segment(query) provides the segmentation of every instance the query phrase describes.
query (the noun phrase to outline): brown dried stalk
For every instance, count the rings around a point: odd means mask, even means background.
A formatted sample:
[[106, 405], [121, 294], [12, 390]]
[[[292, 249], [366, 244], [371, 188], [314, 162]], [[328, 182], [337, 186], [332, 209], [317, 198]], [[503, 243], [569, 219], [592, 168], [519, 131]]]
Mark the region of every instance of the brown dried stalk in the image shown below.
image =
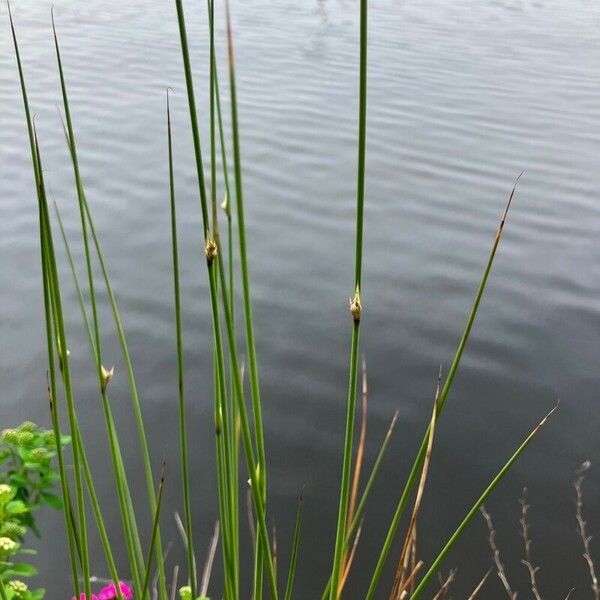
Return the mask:
[[450, 586], [454, 580], [457, 571], [454, 569], [450, 571], [450, 572], [446, 580], [442, 584], [440, 589], [433, 598], [432, 600], [440, 600], [446, 596], [448, 592]]
[[574, 482], [574, 486], [576, 493], [576, 517], [578, 525], [578, 532], [582, 540], [584, 551], [583, 556], [587, 563], [591, 579], [591, 588], [594, 593], [595, 600], [600, 600], [600, 589], [594, 563], [592, 559], [590, 546], [591, 536], [587, 536], [586, 526], [586, 522], [583, 517], [583, 495], [582, 486], [585, 474], [591, 466], [590, 460], [584, 462], [576, 472], [577, 476]]
[[529, 525], [527, 517], [529, 506], [527, 503], [527, 488], [524, 486], [522, 498], [519, 501], [522, 508], [522, 512], [520, 521], [521, 529], [521, 533], [524, 543], [525, 558], [521, 560], [522, 564], [525, 565], [529, 573], [531, 586], [531, 590], [536, 600], [542, 600], [542, 598], [537, 587], [536, 574], [539, 570], [539, 567], [534, 567], [532, 562], [531, 553], [531, 541], [529, 537]]
[[494, 562], [496, 566], [498, 576], [500, 579], [510, 599], [511, 600], [517, 600], [517, 593], [513, 592], [508, 581], [505, 570], [500, 557], [500, 552], [495, 542], [495, 532], [490, 514], [486, 510], [483, 505], [480, 510], [487, 524], [489, 533], [489, 544], [492, 550]]
[[468, 600], [474, 600], [484, 586], [492, 570], [491, 568], [490, 568], [473, 591], [469, 597]]
[[389, 600], [399, 600], [402, 591], [406, 588], [403, 581], [405, 570], [405, 566], [413, 541], [413, 533], [416, 526], [428, 473], [431, 456], [435, 430], [438, 402], [441, 384], [441, 379], [442, 371], [440, 366], [436, 388], [431, 419], [430, 423], [428, 444], [423, 464], [419, 486], [417, 490], [413, 511], [396, 571], [395, 579], [392, 588]]

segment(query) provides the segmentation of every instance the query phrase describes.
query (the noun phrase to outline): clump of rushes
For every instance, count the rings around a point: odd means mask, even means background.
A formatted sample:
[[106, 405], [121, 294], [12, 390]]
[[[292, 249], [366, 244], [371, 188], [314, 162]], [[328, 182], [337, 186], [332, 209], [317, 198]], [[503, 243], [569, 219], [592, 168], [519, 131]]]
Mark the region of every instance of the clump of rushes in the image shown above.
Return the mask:
[[[56, 28], [54, 38], [63, 102], [65, 135], [73, 169], [87, 277], [87, 302], [57, 208], [57, 218], [88, 338], [102, 403], [127, 561], [117, 567], [80, 432], [76, 402], [73, 392], [58, 272], [39, 144], [29, 107], [15, 29], [10, 18], [25, 111], [38, 202], [42, 275], [48, 361], [48, 396], [55, 440], [62, 439], [60, 411], [66, 409], [68, 432], [72, 441], [72, 470], [68, 468], [62, 446], [33, 448], [29, 459], [42, 465], [55, 452], [58, 460], [73, 587], [76, 597], [92, 598], [87, 513], [91, 507], [112, 584], [108, 595], [125, 600], [133, 594], [140, 600], [155, 598], [150, 585], [157, 570], [157, 597], [162, 600], [179, 595], [182, 600], [207, 600], [209, 567], [198, 586], [194, 548], [199, 540], [192, 527], [183, 350], [172, 125], [168, 93], [167, 98], [167, 164], [166, 173], [171, 219], [175, 331], [177, 357], [177, 388], [184, 523], [181, 527], [187, 551], [187, 584], [178, 589], [174, 581], [168, 597], [160, 524], [164, 477], [155, 488], [150, 450], [126, 335], [82, 180]], [[207, 191], [183, 0], [175, 0], [196, 172], [211, 315], [214, 365], [214, 425], [224, 590], [215, 594], [233, 600], [251, 595], [257, 600], [264, 598], [266, 587], [272, 600], [292, 600], [300, 544], [303, 502], [301, 498], [289, 551], [290, 564], [283, 589], [277, 576], [277, 548], [267, 526], [268, 502], [268, 471], [247, 252], [240, 127], [238, 115], [234, 48], [229, 6], [225, 0], [229, 78], [233, 180], [229, 179], [226, 137], [222, 118], [215, 46], [215, 0], [207, 0], [209, 56], [210, 195]], [[363, 314], [362, 276], [367, 120], [367, 94], [368, 2], [360, 0], [359, 18], [358, 127], [356, 182], [356, 219], [353, 293], [349, 301], [351, 331], [345, 428], [335, 542], [330, 575], [323, 592], [322, 600], [338, 600], [346, 586], [358, 544], [364, 511], [397, 420], [395, 415], [362, 489], [361, 474], [366, 438], [367, 391], [363, 369], [362, 423], [356, 456], [354, 446], [360, 333]], [[434, 429], [449, 395], [491, 272], [514, 192], [513, 188], [498, 228], [466, 324], [443, 384], [439, 382], [431, 418], [390, 522], [365, 597], [373, 600], [407, 504], [418, 480], [416, 496], [389, 598], [419, 598], [474, 515], [538, 432], [548, 416], [525, 439], [470, 508], [456, 530], [422, 574], [423, 562], [417, 558], [416, 528], [433, 448]], [[143, 464], [149, 508], [150, 540], [143, 540], [138, 527], [140, 514], [136, 513], [108, 394], [114, 371], [105, 367], [94, 268], [97, 261], [122, 349]], [[244, 589], [240, 581], [239, 480], [248, 478], [251, 526], [255, 533], [251, 590]], [[244, 389], [234, 317], [235, 285], [241, 285], [245, 348], [248, 359], [250, 402]], [[2, 436], [10, 443], [30, 444], [37, 434], [29, 424], [18, 432], [10, 430]], [[222, 205], [227, 220], [225, 253], [219, 230], [217, 197], [225, 198]], [[0, 577], [0, 600], [18, 598], [19, 585], [5, 585]], [[244, 456], [247, 477], [238, 477], [239, 446]], [[132, 580], [132, 589], [121, 587], [121, 571]], [[210, 566], [219, 538], [215, 533], [210, 544]], [[220, 143], [221, 177], [218, 171], [216, 143]], [[240, 282], [235, 281], [235, 261], [239, 264]], [[12, 492], [0, 486], [0, 500]], [[453, 577], [452, 573], [438, 595], [443, 595]], [[6, 541], [5, 554], [15, 548]], [[238, 247], [234, 253], [234, 226]]]

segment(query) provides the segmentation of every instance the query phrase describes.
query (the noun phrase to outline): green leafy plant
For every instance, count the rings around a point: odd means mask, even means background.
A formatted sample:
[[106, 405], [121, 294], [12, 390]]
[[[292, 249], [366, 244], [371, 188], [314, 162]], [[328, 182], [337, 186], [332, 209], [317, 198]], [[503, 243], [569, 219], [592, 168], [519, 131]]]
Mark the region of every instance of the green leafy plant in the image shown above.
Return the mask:
[[[60, 511], [63, 507], [61, 499], [53, 491], [59, 479], [59, 474], [53, 467], [53, 461], [56, 456], [56, 438], [53, 431], [41, 428], [28, 420], [16, 428], [6, 429], [0, 434], [0, 579], [5, 585], [5, 591], [9, 598], [37, 599], [43, 597], [44, 590], [29, 591], [28, 586], [16, 578], [34, 576], [38, 571], [31, 565], [16, 559], [17, 555], [33, 555], [36, 551], [22, 547], [29, 530], [39, 537], [40, 533], [35, 521], [35, 511], [45, 504]], [[65, 435], [60, 441], [62, 447], [71, 440]]]

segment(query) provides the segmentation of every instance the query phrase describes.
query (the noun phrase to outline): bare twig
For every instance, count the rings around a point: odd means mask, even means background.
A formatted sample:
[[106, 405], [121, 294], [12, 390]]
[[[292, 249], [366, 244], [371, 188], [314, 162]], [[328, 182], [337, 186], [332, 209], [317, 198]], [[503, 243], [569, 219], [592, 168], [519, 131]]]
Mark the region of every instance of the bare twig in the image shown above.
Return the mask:
[[521, 528], [521, 532], [524, 542], [524, 546], [525, 558], [521, 560], [522, 564], [527, 568], [530, 576], [531, 590], [536, 600], [543, 600], [539, 592], [536, 579], [536, 575], [539, 570], [539, 567], [534, 567], [532, 562], [531, 551], [531, 541], [529, 535], [529, 524], [527, 518], [529, 507], [527, 503], [527, 490], [526, 486], [523, 490], [523, 494], [520, 500], [522, 511], [520, 522]]
[[469, 597], [468, 600], [475, 600], [475, 599], [484, 586], [492, 570], [491, 568], [490, 568], [473, 591]]
[[583, 517], [583, 495], [582, 486], [586, 473], [592, 465], [589, 460], [584, 462], [576, 472], [577, 477], [574, 482], [574, 486], [576, 493], [576, 517], [578, 525], [578, 532], [582, 540], [584, 551], [583, 556], [587, 563], [589, 569], [591, 580], [591, 588], [594, 593], [595, 600], [600, 600], [600, 590], [590, 547], [591, 536], [588, 536], [586, 529], [586, 522]]
[[175, 565], [173, 573], [172, 583], [171, 587], [171, 591], [170, 600], [176, 600], [177, 592], [177, 586], [178, 578], [179, 566]]
[[208, 554], [204, 565], [202, 579], [200, 589], [200, 596], [203, 597], [207, 595], [209, 583], [219, 538], [220, 528], [220, 524], [218, 520], [215, 523], [213, 535], [210, 542]]
[[[401, 592], [399, 596], [400, 600], [404, 600], [410, 596], [414, 587], [414, 583], [417, 575], [425, 563], [421, 559], [414, 567], [408, 576], [403, 583], [404, 588]], [[410, 593], [407, 588], [410, 588]]]
[[510, 599], [511, 600], [516, 600], [517, 596], [517, 592], [513, 592], [508, 581], [505, 570], [500, 557], [500, 552], [495, 542], [495, 532], [490, 514], [486, 510], [483, 505], [480, 510], [487, 524], [489, 533], [489, 543], [493, 553], [493, 557], [496, 567], [498, 576], [500, 579]]
[[446, 580], [442, 584], [440, 589], [433, 598], [432, 600], [440, 600], [446, 596], [451, 585], [454, 580], [457, 571], [454, 569], [450, 571], [450, 572]]

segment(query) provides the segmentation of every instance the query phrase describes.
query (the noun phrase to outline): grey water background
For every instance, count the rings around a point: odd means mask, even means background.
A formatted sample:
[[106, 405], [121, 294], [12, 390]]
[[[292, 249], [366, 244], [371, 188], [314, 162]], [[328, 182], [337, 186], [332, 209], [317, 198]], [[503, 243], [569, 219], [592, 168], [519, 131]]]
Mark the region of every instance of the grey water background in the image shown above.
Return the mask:
[[[484, 301], [439, 429], [419, 530], [419, 555], [428, 563], [492, 476], [527, 432], [561, 398], [561, 408], [489, 501], [509, 577], [524, 599], [528, 591], [518, 527], [521, 488], [529, 487], [533, 549], [543, 593], [562, 599], [573, 586], [573, 600], [592, 597], [574, 520], [573, 472], [584, 459], [600, 459], [598, 395], [600, 355], [600, 168], [600, 8], [588, 0], [374, 1], [370, 5], [369, 95], [365, 235], [363, 346], [369, 377], [369, 415], [366, 466], [370, 466], [395, 409], [400, 418], [368, 510], [347, 598], [362, 597], [406, 474], [427, 423], [439, 364], [448, 366], [462, 330], [503, 207], [516, 175], [524, 171]], [[350, 326], [346, 303], [352, 287], [357, 110], [358, 3], [345, 0], [247, 0], [233, 3], [250, 259], [270, 474], [269, 485], [282, 573], [287, 564], [298, 491], [305, 485], [305, 515], [297, 583], [297, 598], [317, 598], [327, 577], [334, 534], [343, 433]], [[168, 564], [185, 561], [171, 513], [180, 510], [175, 361], [166, 159], [165, 86], [174, 88], [173, 103], [194, 507], [199, 559], [203, 560], [217, 512], [213, 460], [211, 327], [200, 231], [200, 216], [174, 6], [169, 0], [84, 2], [54, 0], [85, 185], [103, 244], [130, 344], [156, 469], [164, 457], [169, 470], [163, 526], [165, 539], [173, 543]], [[29, 418], [48, 425], [36, 205], [23, 112], [5, 5], [0, 6], [0, 423], [3, 428]], [[73, 179], [57, 110], [60, 100], [51, 36], [49, 1], [17, 0], [13, 5], [32, 107], [40, 135], [48, 182], [61, 210], [83, 276]], [[101, 411], [88, 349], [65, 259], [61, 256], [77, 402], [110, 531], [120, 528]], [[105, 294], [101, 292], [106, 362], [117, 365], [110, 392], [134, 492], [139, 492], [141, 526], [147, 535], [149, 523], [126, 380]], [[61, 515], [40, 512], [39, 581], [52, 599], [71, 596]], [[443, 568], [458, 567], [453, 597], [466, 597], [492, 563], [483, 520], [476, 519]], [[186, 3], [205, 151], [207, 147], [207, 42], [204, 3]], [[593, 467], [585, 487], [590, 532], [600, 536], [600, 465]], [[217, 9], [218, 51], [225, 93], [224, 17]], [[498, 579], [492, 576], [482, 597], [504, 598]], [[94, 573], [107, 575], [95, 534]], [[116, 555], [124, 561], [122, 545], [114, 532]]]

